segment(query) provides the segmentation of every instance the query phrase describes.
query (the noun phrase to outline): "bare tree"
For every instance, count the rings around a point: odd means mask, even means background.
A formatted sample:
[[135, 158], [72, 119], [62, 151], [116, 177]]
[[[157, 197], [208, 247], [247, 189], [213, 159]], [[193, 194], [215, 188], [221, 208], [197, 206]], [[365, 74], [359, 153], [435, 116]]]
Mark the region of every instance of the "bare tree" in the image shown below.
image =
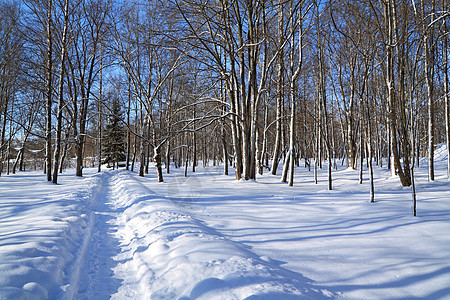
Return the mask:
[[67, 52], [69, 19], [69, 0], [64, 0], [62, 32], [61, 44], [60, 63], [60, 67], [58, 93], [58, 102], [57, 121], [56, 132], [55, 147], [54, 158], [53, 175], [52, 182], [57, 185], [57, 181], [60, 159], [61, 154], [62, 132], [63, 112], [65, 105], [64, 96], [63, 91], [64, 93], [65, 69], [66, 69], [65, 62], [67, 56]]
[[421, 8], [421, 12], [423, 36], [424, 62], [424, 68], [427, 91], [427, 101], [428, 123], [428, 178], [430, 181], [434, 181], [434, 143], [435, 139], [434, 134], [434, 85], [435, 63], [435, 44], [433, 27], [428, 25], [434, 23], [435, 1], [431, 1], [430, 12], [426, 14], [426, 9], [424, 1], [422, 0], [420, 1]]

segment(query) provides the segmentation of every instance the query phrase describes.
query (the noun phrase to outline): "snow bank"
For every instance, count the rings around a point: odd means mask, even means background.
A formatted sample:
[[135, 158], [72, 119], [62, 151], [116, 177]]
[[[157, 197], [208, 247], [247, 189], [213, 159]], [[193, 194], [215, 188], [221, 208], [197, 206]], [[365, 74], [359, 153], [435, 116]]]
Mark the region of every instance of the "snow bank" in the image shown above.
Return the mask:
[[112, 298], [118, 299], [129, 298], [172, 299], [254, 299], [274, 299], [323, 298], [324, 294], [310, 289], [308, 281], [299, 274], [284, 269], [267, 258], [261, 258], [241, 244], [232, 241], [186, 212], [169, 199], [156, 194], [144, 185], [146, 179], [140, 179], [130, 173], [120, 172], [113, 179], [116, 192], [115, 206], [124, 210], [120, 221], [118, 234], [122, 242], [123, 251], [117, 259], [124, 262], [118, 265], [115, 271], [118, 276], [124, 278], [124, 284]]
[[44, 175], [35, 173], [29, 173], [22, 175], [3, 177], [0, 189], [0, 299], [52, 299], [61, 298], [70, 287], [76, 262], [83, 252], [82, 246], [89, 228], [89, 204], [95, 197], [93, 187], [95, 187], [97, 178], [79, 179], [62, 179], [63, 184], [57, 186], [45, 182]]
[[442, 161], [446, 161], [447, 159], [448, 154], [447, 151], [447, 144], [443, 143], [437, 146], [435, 150], [434, 157], [435, 161], [441, 162]]
[[[448, 154], [447, 153], [447, 145], [446, 143], [442, 143], [437, 145], [434, 151], [434, 162], [437, 163], [442, 162], [446, 162]], [[421, 164], [426, 164], [428, 161], [428, 157], [423, 157], [419, 159]]]

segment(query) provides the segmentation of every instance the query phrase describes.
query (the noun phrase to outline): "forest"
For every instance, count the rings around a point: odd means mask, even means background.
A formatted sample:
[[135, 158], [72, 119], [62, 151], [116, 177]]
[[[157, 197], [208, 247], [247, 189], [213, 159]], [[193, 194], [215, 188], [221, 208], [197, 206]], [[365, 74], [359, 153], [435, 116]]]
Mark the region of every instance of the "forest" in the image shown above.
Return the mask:
[[450, 145], [448, 45], [450, 0], [0, 0], [0, 299], [283, 299], [450, 299]]
[[414, 167], [418, 166], [420, 157], [428, 157], [428, 180], [434, 181], [434, 149], [441, 143], [450, 144], [448, 46], [450, 3], [444, 0], [325, 0], [208, 0], [148, 0], [126, 1], [88, 0], [0, 0], [0, 175], [10, 174], [22, 170], [43, 169], [49, 182], [58, 183], [58, 175], [67, 168], [74, 168], [77, 176], [83, 176], [83, 167], [117, 166], [122, 164], [144, 176], [155, 167], [160, 183], [173, 166], [194, 172], [199, 163], [223, 165], [224, 175], [233, 170], [237, 180], [251, 180], [266, 172], [280, 176], [282, 181], [294, 185], [294, 167], [303, 163], [316, 177], [325, 160], [328, 173], [328, 188], [333, 189], [332, 171], [339, 163], [360, 172], [361, 182], [363, 165], [368, 168], [388, 166], [404, 187], [414, 185]]

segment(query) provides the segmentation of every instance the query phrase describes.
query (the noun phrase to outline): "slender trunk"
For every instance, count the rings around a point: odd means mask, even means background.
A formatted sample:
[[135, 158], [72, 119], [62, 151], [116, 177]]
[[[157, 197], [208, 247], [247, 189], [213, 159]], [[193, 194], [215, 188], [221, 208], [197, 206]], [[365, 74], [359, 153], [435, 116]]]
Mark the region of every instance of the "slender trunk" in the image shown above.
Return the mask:
[[369, 167], [369, 172], [371, 189], [370, 196], [372, 204], [374, 201], [375, 203], [375, 197], [374, 192], [375, 194], [374, 183], [373, 164], [373, 156], [371, 142], [369, 141], [367, 141], [368, 145]]
[[276, 124], [276, 135], [274, 148], [273, 152], [272, 163], [271, 173], [276, 176], [278, 166], [279, 156], [280, 158], [281, 146], [282, 122], [282, 107], [281, 102], [282, 100], [280, 95], [277, 99], [277, 110], [276, 119], [277, 117]]
[[363, 182], [363, 177], [364, 159], [364, 154], [363, 135], [363, 126], [364, 120], [362, 120], [362, 114], [360, 117], [360, 124], [359, 147], [359, 158], [360, 162], [359, 179], [359, 184], [362, 184]]
[[67, 132], [66, 134], [65, 141], [61, 158], [59, 165], [59, 173], [62, 173], [63, 171], [65, 160], [67, 156], [68, 149]]
[[141, 138], [140, 139], [139, 156], [140, 160], [139, 171], [139, 176], [144, 177], [145, 172], [145, 149], [144, 140], [145, 139]]
[[[427, 103], [428, 125], [428, 181], [434, 181], [434, 98], [434, 77], [434, 44], [433, 33], [432, 28], [427, 28], [426, 20], [428, 19], [425, 14], [425, 5], [423, 0], [421, 2], [421, 6], [423, 22], [423, 47], [425, 54], [424, 64], [425, 80], [427, 88]], [[431, 14], [431, 23], [434, 19], [433, 14]], [[434, 4], [433, 9], [434, 11]]]
[[[97, 104], [97, 172], [101, 172], [101, 168], [102, 144], [102, 100], [103, 82], [103, 78], [102, 74], [103, 68], [103, 47], [101, 48], [100, 61], [99, 86], [99, 92]], [[127, 170], [128, 168], [128, 163], [127, 165]]]
[[[290, 90], [291, 106], [290, 125], [289, 148], [290, 159], [289, 164], [289, 186], [294, 186], [294, 174], [295, 170], [294, 165], [294, 159], [295, 151], [294, 147], [295, 139], [295, 134], [296, 130], [295, 125], [296, 100], [295, 102], [296, 88], [296, 81], [301, 72], [303, 60], [302, 54], [303, 42], [302, 11], [302, 7], [300, 4], [298, 16], [299, 20], [294, 16], [293, 5], [293, 1], [290, 2], [291, 16], [291, 22], [290, 26], [291, 34], [291, 40], [292, 48], [290, 52], [290, 67], [291, 71]], [[297, 68], [294, 68], [294, 59], [295, 51], [294, 47], [295, 41], [295, 25], [300, 25], [298, 27], [298, 63]], [[294, 23], [298, 22], [297, 24]]]
[[131, 131], [129, 127], [130, 126], [131, 126], [130, 122], [131, 108], [131, 79], [129, 76], [128, 81], [128, 95], [127, 114], [127, 140], [126, 159], [126, 170], [129, 170], [130, 166], [131, 154]]
[[[224, 171], [224, 175], [228, 175], [229, 171], [228, 166], [228, 154], [226, 138], [225, 124], [223, 120], [222, 122], [221, 127], [221, 137], [222, 145], [223, 157]], [[224, 95], [222, 91], [222, 97], [224, 100]], [[225, 109], [224, 107], [224, 111], [225, 113]]]
[[[318, 184], [318, 165], [319, 167], [318, 160], [319, 160], [318, 156], [318, 149], [320, 145], [319, 142], [318, 132], [318, 128], [319, 124], [316, 123], [314, 126], [315, 126], [315, 139], [314, 144], [315, 142], [314, 151], [314, 180], [315, 184]], [[317, 110], [317, 103], [316, 105], [316, 112]], [[317, 116], [317, 113], [316, 114]]]
[[[284, 53], [281, 49], [278, 54], [277, 77], [277, 93], [276, 124], [276, 135], [274, 148], [273, 153], [271, 174], [276, 175], [277, 171], [279, 158], [281, 150], [282, 132], [282, 109], [284, 98], [283, 91], [284, 79]], [[283, 10], [283, 6], [281, 0], [279, 1], [278, 20], [278, 42], [280, 46], [283, 41], [283, 27], [284, 19]]]
[[139, 149], [140, 166], [139, 167], [139, 176], [144, 177], [145, 161], [145, 149], [144, 138], [146, 135], [146, 131], [148, 127], [147, 122], [148, 121], [144, 121], [144, 117], [142, 107], [142, 101], [140, 104], [140, 131], [141, 135]]
[[24, 149], [23, 145], [19, 150], [17, 154], [16, 158], [13, 164], [12, 170], [12, 174], [15, 174], [16, 172], [17, 166], [23, 155]]
[[163, 177], [162, 166], [161, 162], [160, 145], [159, 145], [154, 148], [154, 154], [153, 159], [157, 170], [158, 182], [164, 182]]
[[259, 174], [261, 175], [262, 165], [261, 158], [260, 160], [261, 155], [260, 138], [260, 130], [256, 131], [256, 139], [255, 143], [256, 151], [256, 168]]
[[228, 164], [228, 155], [227, 146], [225, 141], [223, 138], [223, 157], [224, 171], [224, 175], [228, 175], [229, 171]]
[[222, 121], [221, 132], [221, 136], [223, 155], [224, 171], [224, 175], [228, 175], [229, 171], [228, 166], [228, 154], [226, 138], [225, 126], [224, 121]]
[[259, 166], [258, 173], [261, 175], [263, 175], [264, 170], [265, 160], [267, 148], [267, 136], [266, 131], [268, 124], [268, 106], [267, 104], [265, 105], [264, 120], [263, 134], [262, 143], [262, 148], [260, 152], [259, 161]]
[[[6, 129], [6, 103], [3, 111], [0, 111], [0, 116], [2, 123], [1, 131], [0, 148], [0, 178], [1, 176], [3, 171], [4, 153], [5, 132]], [[3, 102], [1, 98], [0, 99], [0, 104]], [[4, 108], [0, 106], [0, 108], [2, 108], [3, 109]], [[0, 97], [2, 96], [0, 93]]]
[[[192, 168], [192, 172], [196, 172], [197, 162], [197, 136], [195, 130], [192, 134]], [[194, 113], [193, 119], [195, 119], [195, 110]], [[193, 125], [195, 129], [195, 122]]]
[[416, 124], [417, 122], [415, 118], [414, 108], [413, 101], [413, 94], [411, 93], [409, 98], [410, 116], [410, 132], [411, 154], [411, 158], [412, 162], [410, 166], [411, 182], [411, 189], [413, 208], [412, 206], [413, 211], [413, 215], [416, 216], [417, 212], [417, 202], [415, 184], [415, 175], [414, 171], [415, 165], [414, 163], [415, 159], [415, 150], [416, 152], [415, 146]]
[[242, 175], [242, 167], [241, 146], [238, 128], [239, 128], [239, 123], [238, 125], [239, 120], [236, 116], [237, 110], [237, 98], [236, 100], [237, 94], [236, 83], [233, 78], [231, 83], [229, 83], [230, 87], [228, 88], [228, 92], [230, 100], [230, 106], [232, 114], [231, 119], [231, 124], [234, 156], [235, 172], [236, 180], [240, 180]]
[[[366, 140], [368, 151], [368, 164], [371, 190], [370, 188], [370, 198], [371, 198], [370, 202], [373, 203], [375, 202], [375, 194], [374, 183], [373, 164], [373, 160], [372, 139], [371, 119], [370, 108], [370, 103], [367, 103], [366, 113], [367, 127], [367, 133]], [[368, 102], [370, 101], [368, 98]]]
[[[9, 129], [9, 136], [7, 146], [6, 161], [7, 159], [7, 175], [11, 174], [10, 173], [10, 163], [11, 147], [12, 137], [13, 139], [12, 132], [12, 120], [10, 120]], [[12, 105], [11, 111], [13, 111], [14, 107]]]
[[290, 158], [291, 158], [290, 152], [289, 151], [284, 162], [283, 167], [281, 181], [282, 182], [284, 183], [287, 182], [287, 178], [289, 167]]
[[53, 105], [52, 96], [52, 45], [53, 43], [51, 26], [52, 10], [52, 0], [48, 0], [47, 23], [47, 30], [46, 35], [47, 43], [47, 52], [46, 81], [46, 124], [45, 128], [46, 144], [46, 168], [47, 181], [52, 181], [52, 176], [51, 172], [52, 164], [52, 160], [51, 156], [52, 150], [52, 136], [51, 132], [52, 128], [52, 103]]
[[[326, 76], [325, 61], [322, 38], [321, 37], [321, 33], [319, 29], [319, 18], [316, 23], [317, 25], [318, 55], [319, 70], [318, 71], [318, 112], [319, 122], [318, 127], [319, 129], [318, 134], [320, 135], [319, 142], [322, 142], [322, 135], [324, 139], [323, 141], [325, 145], [327, 150], [328, 168], [328, 189], [332, 191], [332, 165], [331, 160], [332, 152], [330, 140], [330, 136], [328, 122], [327, 102], [326, 85]], [[319, 16], [319, 8], [317, 5], [317, 16]], [[320, 165], [322, 161], [322, 156], [320, 154]]]
[[184, 177], [187, 177], [188, 172], [189, 158], [189, 146], [188, 139], [188, 135], [186, 132], [185, 137], [186, 143], [185, 152], [186, 150], [185, 157], [185, 163], [184, 168], [185, 166], [184, 173]]
[[427, 70], [434, 66], [427, 66], [427, 63], [425, 63], [426, 67], [425, 67], [427, 75], [426, 76], [427, 87], [428, 101], [427, 107], [428, 119], [428, 177], [429, 181], [434, 181], [434, 114], [433, 85], [432, 72]]
[[131, 167], [130, 171], [133, 172], [134, 172], [134, 166], [136, 161], [136, 157], [138, 149], [138, 145], [137, 138], [135, 135], [134, 137], [133, 150], [133, 154], [131, 162]]
[[[249, 78], [247, 102], [247, 110], [249, 111], [247, 127], [248, 133], [248, 157], [246, 177], [250, 179], [256, 179], [256, 163], [257, 159], [256, 148], [256, 137], [258, 129], [258, 110], [260, 98], [257, 85], [258, 69], [258, 60], [259, 50], [258, 46], [248, 47], [249, 67], [250, 65], [249, 74]], [[257, 29], [253, 19], [254, 9], [251, 0], [248, 5], [249, 7], [249, 37], [251, 37], [250, 43], [257, 43], [258, 39], [257, 33]], [[264, 58], [264, 62], [261, 67], [264, 70], [266, 64]], [[263, 55], [266, 59], [266, 54], [264, 51]], [[262, 81], [260, 85], [264, 85]]]
[[395, 90], [394, 81], [394, 51], [395, 43], [394, 34], [396, 30], [394, 17], [395, 13], [395, 7], [393, 1], [391, 0], [385, 4], [386, 30], [386, 34], [388, 38], [386, 46], [387, 55], [386, 60], [387, 65], [386, 70], [386, 81], [388, 93], [389, 117], [390, 140], [391, 154], [391, 168], [392, 174], [397, 173], [403, 186], [410, 186], [410, 180], [404, 174], [401, 164], [397, 138], [397, 114], [396, 107], [397, 103], [395, 97], [394, 88]]
[[[146, 143], [145, 152], [145, 167], [144, 172], [145, 174], [149, 174], [150, 156], [150, 146], [148, 142]], [[148, 139], [150, 139], [150, 135], [148, 135]]]
[[169, 174], [170, 174], [170, 162], [171, 158], [170, 153], [171, 149], [170, 151], [170, 144], [168, 140], [166, 147], [166, 155], [165, 153], [166, 161], [166, 173]]
[[295, 96], [294, 94], [295, 90], [295, 86], [294, 88], [295, 83], [293, 80], [291, 83], [291, 106], [290, 125], [289, 146], [289, 150], [287, 159], [285, 164], [286, 166], [286, 172], [283, 172], [283, 181], [281, 182], [286, 182], [287, 172], [289, 169], [289, 186], [293, 186], [294, 174], [294, 149], [295, 127]]
[[69, 1], [65, 0], [64, 5], [64, 20], [62, 41], [61, 48], [61, 65], [59, 77], [58, 100], [57, 122], [56, 135], [55, 146], [54, 159], [53, 174], [53, 178], [52, 182], [57, 185], [57, 180], [61, 153], [62, 133], [62, 124], [63, 120], [62, 118], [64, 106], [64, 99], [63, 94], [64, 88], [65, 66], [67, 44], [68, 20]]
[[[445, 110], [446, 136], [447, 150], [447, 178], [450, 179], [450, 103], [449, 96], [450, 98], [448, 67], [448, 58], [449, 54], [448, 49], [448, 36], [446, 35], [444, 36], [443, 57], [443, 61], [444, 83], [444, 88]], [[444, 21], [444, 29], [447, 33], [447, 21]], [[442, 2], [445, 3], [445, 1]]]

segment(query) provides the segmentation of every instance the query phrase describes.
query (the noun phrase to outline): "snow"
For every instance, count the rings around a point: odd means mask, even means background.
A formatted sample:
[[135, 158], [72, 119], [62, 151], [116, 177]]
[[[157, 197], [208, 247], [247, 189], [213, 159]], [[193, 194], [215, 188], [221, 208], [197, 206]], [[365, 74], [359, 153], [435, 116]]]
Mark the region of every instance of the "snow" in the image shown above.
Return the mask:
[[359, 184], [359, 172], [348, 170], [342, 166], [333, 172], [334, 190], [327, 191], [327, 168], [319, 171], [319, 184], [314, 184], [313, 173], [301, 168], [296, 169], [295, 186], [291, 187], [279, 182], [279, 176], [260, 175], [257, 181], [237, 182], [234, 177], [221, 175], [221, 167], [200, 168], [185, 179], [182, 170], [173, 169], [162, 184], [157, 182], [155, 173], [143, 178], [123, 169], [98, 173], [93, 169], [86, 169], [84, 178], [76, 178], [70, 171], [60, 177], [60, 184], [55, 185], [45, 182], [45, 176], [38, 172], [26, 172], [0, 178], [0, 299], [303, 299], [384, 299], [417, 298], [442, 299], [450, 298], [450, 183], [447, 179], [445, 144], [436, 149], [436, 182], [428, 182], [425, 162], [417, 169], [418, 217], [411, 214], [411, 190], [400, 185], [398, 178], [391, 178], [389, 170], [375, 168], [376, 203], [370, 203], [368, 175], [366, 170], [364, 184]]

